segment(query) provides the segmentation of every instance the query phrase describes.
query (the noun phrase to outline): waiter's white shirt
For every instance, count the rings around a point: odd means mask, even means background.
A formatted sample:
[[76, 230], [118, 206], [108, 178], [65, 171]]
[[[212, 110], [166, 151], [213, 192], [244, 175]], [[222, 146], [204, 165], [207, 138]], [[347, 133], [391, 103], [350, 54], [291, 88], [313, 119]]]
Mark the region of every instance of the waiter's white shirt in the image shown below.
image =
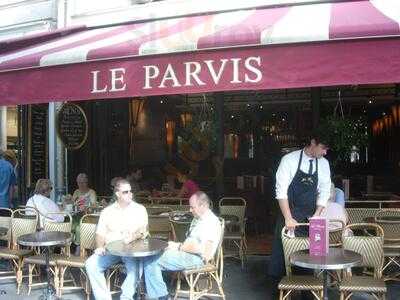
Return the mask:
[[[276, 199], [288, 199], [288, 188], [296, 173], [300, 157], [301, 149], [287, 154], [282, 157], [281, 161], [276, 174]], [[318, 195], [317, 200], [317, 205], [325, 207], [330, 196], [331, 179], [330, 172], [330, 168], [328, 160], [323, 157], [318, 159], [318, 180], [317, 191]], [[309, 160], [312, 159], [313, 171], [313, 175], [316, 170], [316, 159], [308, 156], [303, 150], [302, 163], [301, 161], [300, 170], [308, 174], [309, 166]]]

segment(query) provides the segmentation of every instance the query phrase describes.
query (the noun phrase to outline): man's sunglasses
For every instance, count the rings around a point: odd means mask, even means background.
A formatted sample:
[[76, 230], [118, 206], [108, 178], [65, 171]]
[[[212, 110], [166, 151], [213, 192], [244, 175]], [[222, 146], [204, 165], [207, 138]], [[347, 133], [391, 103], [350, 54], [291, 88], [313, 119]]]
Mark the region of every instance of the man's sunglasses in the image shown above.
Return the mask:
[[128, 190], [124, 191], [119, 191], [123, 194], [133, 193], [132, 192], [132, 190]]

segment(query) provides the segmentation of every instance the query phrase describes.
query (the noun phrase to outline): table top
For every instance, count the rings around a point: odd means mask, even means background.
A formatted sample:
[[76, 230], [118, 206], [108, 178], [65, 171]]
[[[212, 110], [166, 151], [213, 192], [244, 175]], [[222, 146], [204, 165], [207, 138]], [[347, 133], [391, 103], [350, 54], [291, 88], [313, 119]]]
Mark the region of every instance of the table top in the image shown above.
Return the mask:
[[309, 249], [297, 251], [293, 253], [290, 257], [290, 262], [294, 265], [306, 268], [317, 269], [334, 270], [347, 268], [355, 266], [362, 262], [362, 256], [354, 251], [346, 250], [339, 248], [330, 248], [328, 256], [311, 256], [309, 253]]
[[8, 228], [6, 227], [0, 227], [0, 236], [8, 235], [7, 234], [8, 232]]
[[18, 238], [18, 244], [25, 246], [49, 246], [60, 245], [65, 244], [70, 242], [72, 238], [71, 233], [54, 231], [41, 231], [33, 233], [22, 235]]
[[129, 244], [125, 244], [122, 240], [114, 241], [106, 245], [106, 249], [110, 254], [119, 256], [140, 257], [145, 257], [159, 254], [168, 246], [168, 242], [159, 239], [153, 238], [149, 238], [142, 240], [144, 239], [134, 241]]

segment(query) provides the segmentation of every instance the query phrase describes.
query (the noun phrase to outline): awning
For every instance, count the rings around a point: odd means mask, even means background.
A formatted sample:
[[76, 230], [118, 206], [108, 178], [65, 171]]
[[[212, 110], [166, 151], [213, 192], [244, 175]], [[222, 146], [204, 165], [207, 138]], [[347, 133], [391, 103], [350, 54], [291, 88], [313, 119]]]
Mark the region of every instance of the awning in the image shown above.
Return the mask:
[[219, 91], [271, 89], [356, 84], [367, 84], [400, 82], [400, 0], [373, 0], [368, 1], [352, 1], [263, 8], [175, 18], [101, 28], [72, 30], [39, 39], [39, 43], [34, 43], [32, 38], [17, 41], [18, 49], [10, 42], [0, 49], [0, 105], [113, 98], [188, 93], [198, 93]]

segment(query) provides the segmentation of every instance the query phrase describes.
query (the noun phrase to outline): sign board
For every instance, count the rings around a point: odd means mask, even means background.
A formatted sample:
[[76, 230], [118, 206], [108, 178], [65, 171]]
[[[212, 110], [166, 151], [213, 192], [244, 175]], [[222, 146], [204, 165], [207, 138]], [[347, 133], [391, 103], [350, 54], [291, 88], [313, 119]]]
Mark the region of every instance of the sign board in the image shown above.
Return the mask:
[[48, 104], [44, 105], [34, 105], [30, 106], [29, 113], [29, 162], [28, 166], [29, 170], [29, 180], [28, 180], [30, 184], [35, 184], [38, 179], [43, 178], [48, 178], [48, 146], [47, 142], [48, 140], [47, 126]]
[[88, 124], [86, 116], [84, 112], [81, 107], [75, 104], [69, 103], [65, 103], [61, 108], [58, 113], [57, 118], [57, 128], [58, 134], [67, 149], [72, 150], [76, 150], [82, 147], [86, 141], [88, 133]]

